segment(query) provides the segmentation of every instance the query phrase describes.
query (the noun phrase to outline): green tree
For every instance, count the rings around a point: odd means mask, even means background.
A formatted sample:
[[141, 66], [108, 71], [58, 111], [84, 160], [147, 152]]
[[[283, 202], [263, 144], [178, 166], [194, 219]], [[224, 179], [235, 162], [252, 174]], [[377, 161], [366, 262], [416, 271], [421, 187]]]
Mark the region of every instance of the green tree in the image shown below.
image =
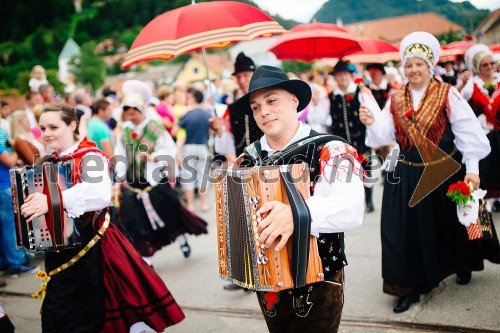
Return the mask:
[[299, 61], [283, 61], [282, 64], [282, 68], [286, 73], [291, 72], [297, 74], [310, 71], [312, 68], [313, 64], [311, 61], [310, 63]]
[[104, 82], [106, 71], [106, 64], [100, 56], [94, 54], [96, 43], [92, 41], [82, 45], [80, 56], [72, 58], [70, 62], [70, 72], [75, 75], [76, 81], [82, 84], [91, 86], [94, 91], [101, 87]]

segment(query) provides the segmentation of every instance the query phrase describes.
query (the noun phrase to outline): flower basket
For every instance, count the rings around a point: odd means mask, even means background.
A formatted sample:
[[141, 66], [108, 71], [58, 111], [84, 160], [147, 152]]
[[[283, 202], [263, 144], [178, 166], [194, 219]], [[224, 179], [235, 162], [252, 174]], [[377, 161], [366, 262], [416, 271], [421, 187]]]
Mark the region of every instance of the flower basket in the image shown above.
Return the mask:
[[490, 216], [485, 207], [485, 203], [483, 199], [486, 194], [486, 191], [480, 189], [472, 191], [471, 186], [462, 181], [450, 185], [448, 189], [447, 195], [451, 200], [457, 204], [457, 214], [459, 222], [466, 227], [469, 240], [474, 240], [483, 238], [489, 240], [492, 236], [492, 232]]

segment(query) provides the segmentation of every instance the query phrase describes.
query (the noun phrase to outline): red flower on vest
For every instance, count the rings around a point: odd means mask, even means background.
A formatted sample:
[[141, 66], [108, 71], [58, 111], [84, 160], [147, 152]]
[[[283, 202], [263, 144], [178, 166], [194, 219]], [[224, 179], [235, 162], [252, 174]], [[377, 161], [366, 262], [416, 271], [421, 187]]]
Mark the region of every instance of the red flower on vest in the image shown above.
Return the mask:
[[412, 109], [408, 110], [405, 114], [405, 117], [409, 119], [410, 121], [414, 122], [415, 120], [415, 111]]
[[349, 101], [353, 100], [354, 97], [353, 94], [349, 94], [345, 96], [346, 103], [347, 102], [351, 102]]

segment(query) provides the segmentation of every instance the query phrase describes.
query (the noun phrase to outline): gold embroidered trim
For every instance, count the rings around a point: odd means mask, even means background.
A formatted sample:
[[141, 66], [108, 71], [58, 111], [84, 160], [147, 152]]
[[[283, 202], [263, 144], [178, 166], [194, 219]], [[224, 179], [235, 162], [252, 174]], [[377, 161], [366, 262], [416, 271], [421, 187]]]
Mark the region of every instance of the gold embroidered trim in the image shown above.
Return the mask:
[[418, 54], [424, 56], [432, 65], [434, 62], [434, 55], [432, 49], [427, 46], [423, 44], [417, 43], [408, 46], [404, 52], [404, 57], [415, 54]]

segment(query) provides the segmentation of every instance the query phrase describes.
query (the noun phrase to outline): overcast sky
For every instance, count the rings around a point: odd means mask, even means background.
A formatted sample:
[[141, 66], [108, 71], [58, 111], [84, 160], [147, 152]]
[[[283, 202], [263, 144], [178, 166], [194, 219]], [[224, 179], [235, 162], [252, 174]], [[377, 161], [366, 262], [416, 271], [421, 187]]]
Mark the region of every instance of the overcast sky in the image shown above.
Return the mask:
[[[287, 19], [293, 19], [300, 22], [308, 22], [314, 14], [327, 0], [252, 0], [262, 8], [268, 10], [272, 15], [277, 13], [281, 16]], [[471, 3], [478, 8], [486, 8], [491, 10], [500, 8], [500, 0], [470, 0]], [[464, 0], [451, 0], [454, 2], [461, 2]]]

